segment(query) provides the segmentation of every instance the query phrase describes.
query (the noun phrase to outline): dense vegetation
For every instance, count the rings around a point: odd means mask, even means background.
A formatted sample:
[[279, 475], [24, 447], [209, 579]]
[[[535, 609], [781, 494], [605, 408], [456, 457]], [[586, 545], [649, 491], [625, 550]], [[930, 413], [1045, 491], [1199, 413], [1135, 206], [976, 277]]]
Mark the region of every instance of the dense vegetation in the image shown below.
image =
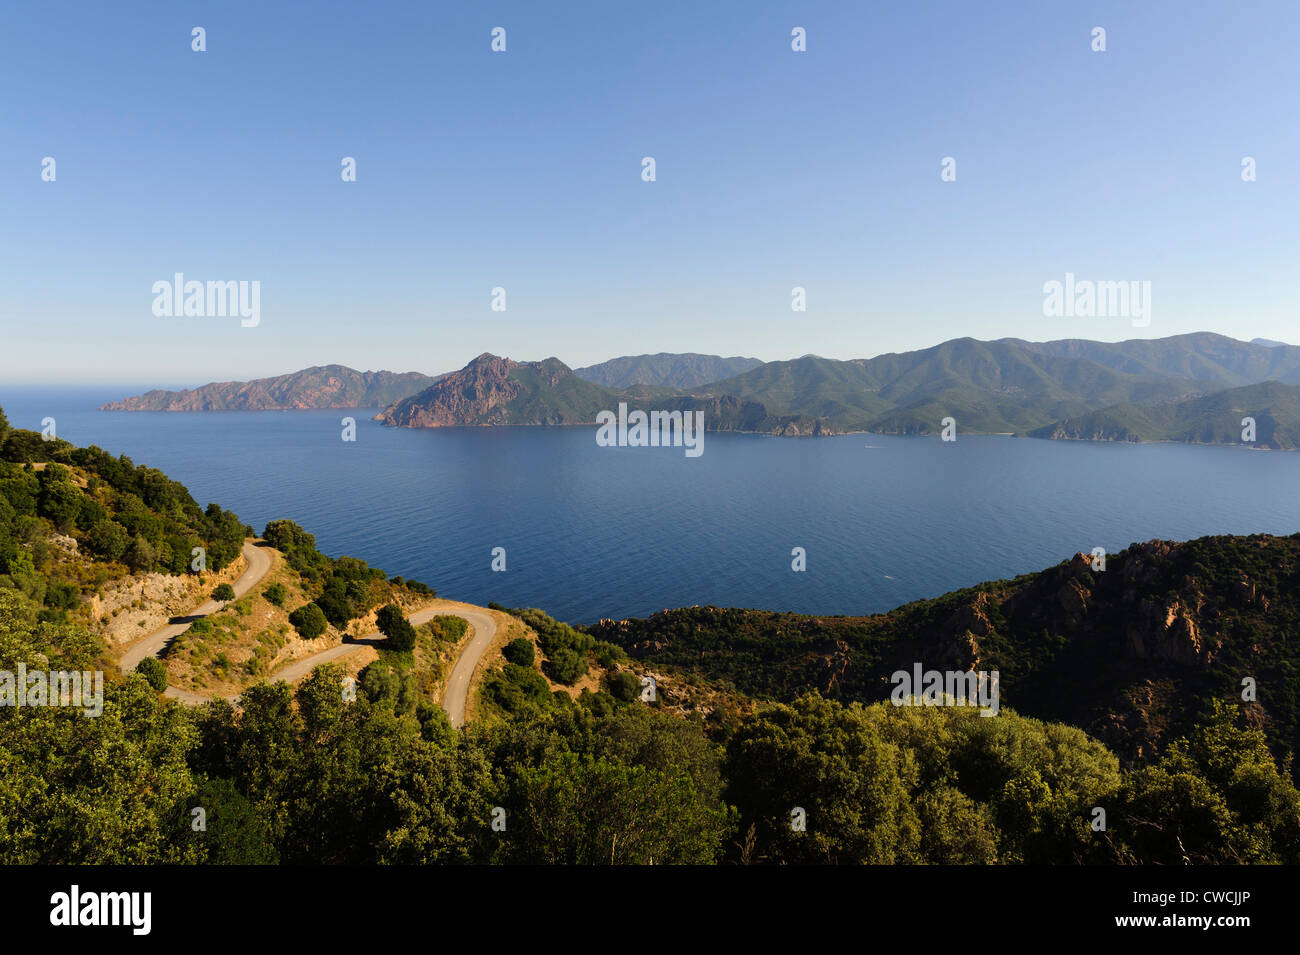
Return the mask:
[[607, 387], [622, 388], [639, 385], [647, 385], [668, 388], [691, 388], [728, 378], [760, 366], [762, 362], [757, 359], [742, 357], [725, 357], [693, 353], [660, 353], [616, 358], [594, 365], [574, 369], [574, 373], [585, 380]]
[[[1070, 440], [1155, 441], [1213, 444], [1248, 444], [1253, 447], [1272, 449], [1300, 449], [1300, 387], [1273, 382], [1265, 382], [1155, 405], [1122, 404], [1066, 419], [1030, 432], [1031, 436]], [[1248, 417], [1255, 420], [1255, 434], [1249, 441], [1244, 440], [1242, 421]]]
[[107, 581], [131, 573], [187, 574], [200, 567], [220, 571], [238, 556], [246, 536], [253, 534], [235, 515], [212, 503], [202, 510], [184, 487], [155, 469], [136, 465], [127, 456], [113, 457], [97, 447], [77, 448], [60, 439], [45, 441], [38, 432], [10, 429], [5, 421], [0, 430], [0, 587], [16, 588], [40, 607], [43, 619], [61, 620], [82, 607], [86, 596]]
[[1093, 570], [1084, 555], [1047, 570], [1008, 581], [994, 581], [867, 617], [818, 617], [750, 610], [697, 607], [666, 611], [643, 620], [608, 621], [589, 630], [595, 638], [615, 642], [643, 665], [695, 674], [744, 696], [788, 702], [811, 688], [843, 702], [887, 699], [890, 674], [920, 661], [931, 668], [1000, 670], [1001, 701], [1025, 714], [1082, 727], [1129, 761], [1151, 756], [1210, 715], [1213, 700], [1242, 702], [1243, 679], [1253, 679], [1258, 698], [1243, 705], [1281, 760], [1300, 750], [1300, 648], [1293, 636], [1300, 627], [1300, 535], [1207, 538], [1182, 543], [1149, 542], [1106, 557], [1106, 570]]
[[[381, 660], [362, 671], [355, 700], [342, 690], [342, 669], [323, 665], [293, 690], [283, 683], [256, 685], [234, 707], [223, 701], [192, 709], [162, 697], [136, 673], [109, 680], [102, 718], [88, 718], [70, 708], [0, 708], [0, 856], [6, 862], [568, 863], [781, 862], [1300, 862], [1300, 794], [1278, 767], [1258, 730], [1242, 727], [1237, 713], [1225, 707], [1151, 766], [1123, 772], [1115, 755], [1077, 729], [1020, 717], [1009, 710], [990, 720], [969, 709], [846, 705], [814, 695], [758, 709], [725, 738], [711, 738], [701, 723], [641, 702], [622, 703], [605, 693], [552, 696], [537, 712], [454, 732], [402, 669]], [[25, 596], [0, 590], [0, 664], [78, 668], [103, 665], [93, 638], [76, 625], [37, 622]], [[1106, 829], [1093, 829], [1096, 808], [1106, 810]], [[206, 828], [191, 825], [197, 808], [204, 809]]]
[[[312, 639], [323, 634], [329, 624], [342, 631], [350, 622], [387, 603], [399, 587], [430, 598], [436, 594], [432, 589], [416, 581], [399, 578], [387, 580], [383, 571], [353, 557], [330, 558], [317, 549], [314, 536], [291, 520], [279, 519], [268, 522], [263, 533], [264, 540], [284, 554], [288, 563], [299, 575], [305, 587], [315, 597], [312, 601], [297, 608], [290, 614], [290, 621], [304, 639]], [[283, 600], [283, 594], [272, 595], [268, 587], [268, 596], [274, 603]]]
[[[484, 717], [456, 732], [435, 701], [443, 653], [464, 639], [465, 621], [444, 615], [414, 629], [395, 601], [401, 582], [349, 558], [331, 559], [292, 521], [274, 521], [265, 531], [313, 593], [294, 623], [349, 621], [373, 609], [391, 641], [352, 683], [337, 664], [321, 666], [294, 688], [280, 682], [252, 685], [238, 700], [190, 707], [164, 697], [166, 670], [152, 657], [128, 675], [116, 671], [101, 639], [71, 612], [53, 612], [47, 594], [80, 564], [52, 556], [57, 533], [81, 543], [100, 521], [116, 523], [129, 494], [145, 506], [129, 533], [192, 533], [195, 540], [236, 548], [247, 529], [218, 509], [199, 510], [179, 484], [89, 449], [40, 448], [64, 460], [29, 461], [37, 449], [0, 417], [5, 464], [3, 543], [14, 573], [0, 577], [0, 672], [86, 670], [105, 673], [102, 714], [67, 706], [0, 706], [0, 863], [1300, 863], [1300, 804], [1286, 745], [1295, 732], [1291, 640], [1298, 619], [1300, 538], [1223, 538], [1129, 549], [1095, 574], [1081, 558], [1036, 575], [981, 586], [872, 618], [808, 618], [699, 607], [585, 630], [531, 609], [512, 612], [536, 633], [540, 667], [530, 639], [518, 638], [483, 683]], [[880, 668], [932, 654], [936, 666], [978, 662], [1004, 671], [1003, 706], [995, 719], [963, 707], [898, 707], [878, 701]], [[1125, 752], [1045, 711], [1077, 711], [1124, 699], [1136, 673], [1171, 683], [1183, 709], [1143, 715], [1178, 729], [1146, 736], [1142, 753]], [[651, 665], [716, 689], [713, 701], [738, 701], [727, 720], [689, 714], [667, 694], [643, 700], [638, 675]], [[1240, 702], [1236, 677], [1247, 670], [1259, 681], [1260, 703]], [[1169, 635], [1142, 622], [1172, 618], [1189, 624]]]

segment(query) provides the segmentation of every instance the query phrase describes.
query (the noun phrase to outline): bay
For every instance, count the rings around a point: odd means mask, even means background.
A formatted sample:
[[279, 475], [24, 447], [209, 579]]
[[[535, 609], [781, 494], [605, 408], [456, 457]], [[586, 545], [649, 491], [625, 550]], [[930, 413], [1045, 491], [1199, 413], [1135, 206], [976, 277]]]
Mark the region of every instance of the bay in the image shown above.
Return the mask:
[[[0, 402], [14, 426], [40, 430], [43, 417], [54, 417], [59, 436], [80, 445], [95, 444], [161, 470], [186, 485], [201, 505], [215, 500], [260, 531], [269, 519], [290, 517], [314, 534], [322, 551], [357, 556], [388, 572], [425, 581], [446, 598], [537, 607], [570, 622], [645, 615], [669, 607], [710, 604], [825, 614], [869, 614], [987, 580], [1036, 571], [1099, 545], [1112, 553], [1135, 541], [1263, 532], [1286, 535], [1300, 531], [1300, 454], [1220, 447], [1071, 443], [997, 436], [960, 436], [957, 441], [872, 435], [796, 438], [708, 433], [701, 457], [688, 459], [681, 448], [599, 448], [594, 427], [392, 430], [369, 420], [376, 410], [176, 414], [98, 412], [99, 403], [146, 390], [120, 385], [61, 388], [0, 386]], [[356, 442], [341, 440], [343, 416], [356, 418]], [[492, 550], [506, 548], [506, 572], [492, 572]], [[806, 572], [791, 570], [794, 547], [806, 550]]]

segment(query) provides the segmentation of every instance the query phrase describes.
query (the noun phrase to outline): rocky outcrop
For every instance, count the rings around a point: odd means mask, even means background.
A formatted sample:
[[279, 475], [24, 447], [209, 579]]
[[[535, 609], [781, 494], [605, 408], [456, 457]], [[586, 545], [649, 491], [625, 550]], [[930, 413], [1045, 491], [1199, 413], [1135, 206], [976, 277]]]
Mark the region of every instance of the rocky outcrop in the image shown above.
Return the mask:
[[1184, 665], [1208, 668], [1212, 662], [1212, 654], [1201, 631], [1194, 613], [1179, 597], [1164, 601], [1141, 600], [1127, 632], [1128, 648], [1137, 659], [1149, 659]]
[[[461, 370], [447, 375], [426, 389], [383, 410], [375, 419], [390, 426], [419, 428], [528, 422], [510, 422], [506, 406], [521, 394], [522, 385], [511, 373], [524, 366], [517, 362], [485, 353], [476, 358]], [[556, 368], [545, 370], [544, 377], [553, 387], [561, 376]]]

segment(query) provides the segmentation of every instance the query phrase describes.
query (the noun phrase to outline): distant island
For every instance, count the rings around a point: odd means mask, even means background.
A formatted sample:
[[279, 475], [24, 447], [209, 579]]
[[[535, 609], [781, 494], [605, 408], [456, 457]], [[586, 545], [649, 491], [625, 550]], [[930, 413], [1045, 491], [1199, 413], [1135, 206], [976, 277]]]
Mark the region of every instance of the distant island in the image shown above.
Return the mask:
[[[1300, 449], [1300, 347], [1263, 340], [1245, 342], [1204, 332], [1121, 342], [954, 339], [931, 348], [864, 359], [837, 360], [811, 356], [772, 362], [689, 353], [628, 356], [574, 370], [557, 358], [523, 362], [484, 353], [456, 372], [433, 376], [414, 373], [360, 372], [337, 364], [249, 382], [215, 383], [180, 392], [156, 391], [104, 405], [102, 410], [207, 411], [380, 407], [376, 420], [397, 427], [593, 424], [599, 412], [633, 401], [662, 410], [704, 411], [707, 430], [802, 436], [863, 432], [906, 435], [938, 434], [951, 417], [960, 433], [1012, 434], [1059, 440], [1236, 444], [1268, 449]], [[725, 374], [721, 379], [701, 381], [708, 374]]]
[[190, 390], [173, 391], [153, 390], [142, 395], [104, 404], [100, 411], [250, 411], [349, 408], [385, 405], [427, 387], [437, 378], [415, 372], [399, 373], [385, 371], [361, 372], [339, 364], [305, 369], [291, 374], [242, 382], [215, 382]]

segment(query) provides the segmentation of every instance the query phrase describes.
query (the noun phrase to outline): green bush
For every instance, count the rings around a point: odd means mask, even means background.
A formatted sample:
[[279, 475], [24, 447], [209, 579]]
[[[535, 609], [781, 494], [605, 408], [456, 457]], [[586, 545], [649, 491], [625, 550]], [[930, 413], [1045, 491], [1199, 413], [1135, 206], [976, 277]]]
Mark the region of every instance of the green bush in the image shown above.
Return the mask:
[[140, 661], [136, 668], [136, 672], [144, 676], [149, 685], [157, 692], [164, 692], [167, 686], [167, 674], [165, 665], [155, 657], [149, 656]]
[[227, 583], [222, 583], [215, 588], [211, 595], [212, 599], [219, 602], [228, 602], [234, 600], [236, 595], [232, 586]]
[[93, 556], [103, 561], [116, 561], [124, 555], [130, 542], [127, 532], [121, 525], [109, 520], [101, 520], [92, 527], [87, 538], [87, 546]]
[[465, 634], [468, 628], [466, 620], [456, 615], [437, 615], [426, 624], [434, 636], [442, 642], [454, 644], [458, 643]]
[[508, 662], [523, 667], [532, 667], [535, 659], [535, 650], [532, 642], [526, 638], [521, 637], [510, 641], [503, 649], [503, 655]]
[[287, 589], [280, 582], [276, 582], [269, 585], [265, 590], [263, 594], [267, 601], [276, 606], [282, 606], [288, 594]]
[[412, 592], [428, 598], [433, 598], [437, 595], [435, 590], [422, 582], [417, 580], [405, 580], [405, 587]]
[[320, 607], [313, 603], [308, 603], [291, 613], [289, 619], [302, 638], [309, 640], [320, 636], [325, 632], [327, 625], [326, 617]]
[[567, 685], [572, 685], [587, 672], [587, 667], [584, 659], [574, 650], [567, 648], [559, 648], [552, 652], [544, 668], [549, 676], [557, 682]]
[[611, 695], [624, 702], [632, 702], [639, 697], [641, 683], [636, 674], [627, 670], [622, 670], [608, 675], [606, 682]]
[[376, 625], [380, 632], [387, 636], [391, 636], [391, 631], [406, 619], [396, 604], [387, 604], [379, 609], [376, 615]]
[[386, 635], [388, 640], [388, 648], [397, 651], [409, 651], [414, 648], [417, 637], [415, 629], [405, 618], [400, 618], [396, 623], [392, 624]]
[[484, 695], [504, 711], [516, 715], [541, 713], [551, 707], [551, 691], [544, 677], [532, 669], [508, 663], [499, 671], [489, 673], [484, 681]]

